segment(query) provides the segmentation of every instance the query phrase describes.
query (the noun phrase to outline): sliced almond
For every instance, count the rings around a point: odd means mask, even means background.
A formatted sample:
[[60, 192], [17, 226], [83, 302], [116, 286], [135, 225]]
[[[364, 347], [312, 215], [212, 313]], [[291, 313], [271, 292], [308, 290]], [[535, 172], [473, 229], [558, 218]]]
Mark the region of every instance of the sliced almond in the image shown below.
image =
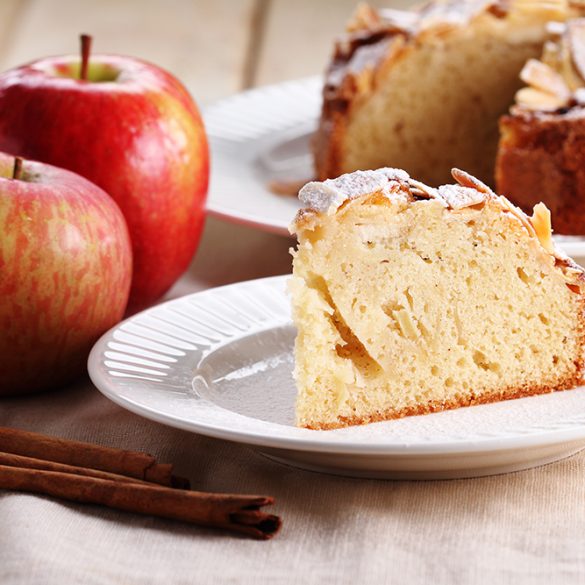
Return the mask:
[[583, 79], [577, 70], [572, 57], [572, 52], [568, 32], [558, 42], [557, 64], [552, 66], [561, 74], [569, 88], [573, 91], [578, 88], [583, 86]]
[[585, 19], [575, 19], [567, 22], [567, 31], [569, 46], [572, 62], [583, 81], [585, 82]]
[[567, 105], [567, 101], [553, 94], [529, 87], [520, 89], [516, 94], [516, 103], [523, 108], [533, 111], [554, 111]]
[[565, 102], [569, 100], [570, 96], [570, 91], [562, 76], [551, 67], [535, 59], [529, 59], [520, 72], [520, 79], [533, 88], [552, 94]]
[[555, 250], [552, 238], [551, 215], [549, 210], [544, 203], [541, 202], [534, 206], [533, 210], [533, 214], [530, 219], [540, 243], [545, 250], [551, 254], [555, 254]]
[[392, 311], [392, 317], [398, 325], [400, 329], [403, 336], [407, 338], [412, 340], [416, 340], [419, 335], [418, 331], [409, 312], [405, 309], [401, 309]]
[[507, 198], [503, 196], [498, 197], [499, 202], [503, 205], [505, 211], [510, 212], [524, 227], [529, 234], [534, 237], [537, 237], [537, 235], [533, 225], [528, 217], [522, 210], [511, 203]]
[[489, 187], [481, 181], [468, 173], [462, 170], [454, 168], [450, 171], [453, 177], [461, 186], [473, 188], [480, 192], [488, 195], [495, 196], [495, 194], [490, 187]]
[[446, 205], [444, 200], [436, 189], [425, 184], [419, 181], [409, 178], [408, 182], [410, 187], [413, 189], [415, 189], [423, 195], [431, 199], [435, 199]]

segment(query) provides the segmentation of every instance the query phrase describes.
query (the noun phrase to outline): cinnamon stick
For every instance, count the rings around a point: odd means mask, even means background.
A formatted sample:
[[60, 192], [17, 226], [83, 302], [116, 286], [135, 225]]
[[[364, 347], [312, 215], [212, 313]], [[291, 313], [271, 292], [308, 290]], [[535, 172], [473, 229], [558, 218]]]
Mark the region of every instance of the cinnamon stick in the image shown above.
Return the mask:
[[167, 486], [184, 487], [189, 483], [184, 479], [175, 477], [172, 474], [172, 465], [157, 463], [155, 457], [146, 453], [110, 448], [77, 441], [67, 440], [16, 429], [0, 427], [0, 452], [8, 453], [56, 462], [74, 466], [94, 469], [134, 478]]
[[49, 471], [0, 465], [0, 488], [47, 495], [75, 502], [101, 505], [120, 510], [182, 521], [203, 526], [221, 528], [249, 535], [259, 539], [269, 539], [277, 533], [281, 525], [280, 517], [260, 512], [261, 507], [272, 504], [274, 500], [270, 497], [227, 494], [208, 494], [200, 492], [179, 490], [143, 483], [121, 482], [54, 471]]
[[59, 463], [7, 453], [0, 452], [0, 465], [15, 467], [26, 469], [33, 469], [45, 471], [52, 471], [97, 478], [100, 479], [107, 479], [124, 483], [148, 483], [139, 479], [93, 469]]

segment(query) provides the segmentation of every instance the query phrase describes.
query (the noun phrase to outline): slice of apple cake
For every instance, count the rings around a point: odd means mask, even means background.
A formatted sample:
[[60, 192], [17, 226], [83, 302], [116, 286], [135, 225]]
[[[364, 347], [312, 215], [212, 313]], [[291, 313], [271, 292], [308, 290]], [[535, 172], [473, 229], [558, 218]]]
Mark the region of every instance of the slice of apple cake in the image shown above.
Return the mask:
[[329, 181], [308, 183], [298, 194], [304, 206], [291, 227], [298, 237], [291, 287], [294, 319], [297, 327], [295, 377], [298, 388], [297, 425], [314, 429], [328, 429], [573, 388], [583, 380], [585, 332], [585, 272], [556, 248], [551, 238], [550, 215], [545, 205], [538, 204], [531, 218], [469, 174], [459, 170], [452, 171], [457, 184], [432, 188], [410, 178], [405, 171], [386, 168], [375, 171], [358, 171]]

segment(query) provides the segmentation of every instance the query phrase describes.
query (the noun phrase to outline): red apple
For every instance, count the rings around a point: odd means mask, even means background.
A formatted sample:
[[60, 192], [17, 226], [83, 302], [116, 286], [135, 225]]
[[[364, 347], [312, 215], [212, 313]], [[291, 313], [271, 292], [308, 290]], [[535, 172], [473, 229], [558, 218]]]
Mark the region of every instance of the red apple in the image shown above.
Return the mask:
[[0, 150], [49, 163], [78, 173], [102, 188], [117, 202], [127, 220], [133, 247], [134, 271], [129, 308], [130, 312], [143, 308], [161, 297], [186, 269], [196, 249], [204, 221], [204, 208], [209, 176], [209, 160], [207, 140], [197, 107], [187, 91], [172, 75], [151, 64], [130, 57], [96, 54], [91, 57], [87, 70], [87, 80], [80, 79], [80, 57], [66, 56], [41, 59], [0, 75]]
[[131, 245], [125, 220], [117, 205], [103, 190], [74, 173], [36, 162], [25, 161], [20, 169], [14, 166], [14, 158], [0, 153], [0, 395], [27, 393], [60, 386], [83, 372], [89, 350], [101, 334], [120, 321], [126, 308], [132, 275]]

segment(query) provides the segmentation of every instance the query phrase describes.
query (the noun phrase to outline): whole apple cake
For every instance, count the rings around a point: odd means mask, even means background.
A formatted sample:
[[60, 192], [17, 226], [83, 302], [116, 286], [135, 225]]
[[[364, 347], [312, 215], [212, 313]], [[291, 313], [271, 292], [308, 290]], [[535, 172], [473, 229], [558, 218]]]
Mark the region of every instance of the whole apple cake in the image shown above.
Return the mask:
[[518, 74], [528, 59], [539, 57], [548, 34], [545, 25], [550, 21], [564, 21], [580, 13], [579, 4], [561, 0], [436, 0], [416, 11], [376, 10], [362, 4], [348, 25], [346, 34], [338, 40], [326, 76], [320, 125], [314, 141], [316, 175], [321, 180], [356, 170], [392, 166], [403, 168], [421, 180], [435, 186], [450, 180], [450, 169], [455, 166], [465, 168], [485, 182], [492, 185], [499, 136], [498, 121], [508, 110], [522, 84]]
[[500, 122], [501, 135], [496, 166], [496, 182], [498, 191], [506, 193], [514, 203], [527, 210], [540, 198], [550, 209], [555, 221], [555, 226], [560, 233], [576, 235], [585, 234], [585, 19], [575, 19], [564, 23], [555, 23], [549, 27], [553, 39], [546, 43], [541, 60], [530, 60], [521, 72], [521, 78], [527, 85], [516, 94], [516, 104], [512, 107], [509, 115], [503, 117]]
[[467, 173], [453, 170], [457, 184], [433, 188], [410, 178], [405, 171], [385, 168], [374, 171], [358, 171], [329, 181], [308, 183], [298, 194], [304, 206], [290, 228], [298, 235], [291, 286], [294, 320], [297, 326], [295, 378], [298, 388], [297, 425], [313, 429], [334, 428], [573, 388], [582, 381], [584, 365], [585, 323], [585, 272], [554, 246], [551, 237], [550, 214], [543, 204], [535, 206], [532, 218]]

